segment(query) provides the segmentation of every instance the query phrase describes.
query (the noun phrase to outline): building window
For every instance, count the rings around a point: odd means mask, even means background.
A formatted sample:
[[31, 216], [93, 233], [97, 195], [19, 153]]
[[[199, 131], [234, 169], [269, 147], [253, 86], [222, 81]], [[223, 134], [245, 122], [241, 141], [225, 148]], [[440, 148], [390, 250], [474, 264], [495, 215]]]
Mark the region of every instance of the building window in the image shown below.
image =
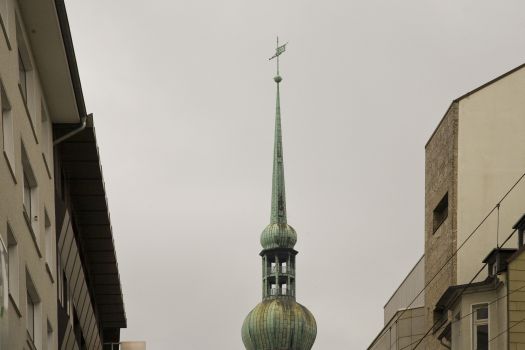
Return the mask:
[[54, 274], [55, 259], [54, 258], [54, 236], [50, 218], [46, 210], [44, 210], [45, 230], [45, 256], [46, 266], [48, 270], [52, 278]]
[[47, 163], [51, 161], [52, 147], [52, 126], [51, 121], [48, 115], [47, 110], [43, 101], [41, 107], [41, 133], [40, 137], [42, 148], [42, 152], [47, 165], [49, 170], [51, 164]]
[[29, 334], [31, 340], [34, 340], [35, 336], [35, 302], [29, 292], [27, 294], [27, 311], [26, 318], [27, 330]]
[[31, 217], [32, 219], [32, 201], [31, 203], [32, 197], [31, 193], [32, 191], [32, 187], [27, 172], [24, 172], [24, 191], [23, 202], [24, 208], [30, 219]]
[[9, 225], [7, 227], [8, 258], [8, 275], [9, 293], [12, 299], [18, 308], [19, 302], [19, 263], [19, 257], [18, 244], [11, 229]]
[[34, 239], [38, 249], [40, 249], [39, 230], [39, 224], [38, 226], [39, 218], [38, 187], [35, 176], [29, 161], [25, 148], [22, 145], [22, 155], [23, 177], [23, 203], [24, 215]]
[[0, 84], [1, 95], [0, 96], [0, 101], [2, 117], [3, 148], [4, 155], [7, 160], [9, 164], [10, 169], [14, 176], [15, 165], [14, 158], [14, 131], [13, 120], [11, 110], [11, 106], [9, 101], [3, 84]]
[[448, 193], [445, 194], [445, 195], [440, 201], [436, 207], [433, 212], [433, 232], [436, 232], [443, 222], [447, 219], [448, 215]]
[[1, 338], [6, 336], [7, 324], [7, 318], [3, 315], [7, 315], [8, 307], [8, 255], [6, 247], [0, 235], [0, 347], [3, 348]]
[[47, 322], [47, 343], [46, 341], [47, 346], [47, 350], [52, 350], [54, 349], [53, 344], [54, 344], [53, 339], [53, 329], [50, 321], [48, 319]]
[[16, 31], [18, 50], [18, 52], [19, 87], [20, 93], [30, 116], [31, 123], [35, 123], [31, 117], [35, 114], [33, 110], [34, 100], [34, 93], [33, 89], [34, 85], [33, 68], [29, 46], [27, 45], [27, 41], [21, 18], [17, 15]]
[[473, 319], [473, 350], [489, 350], [489, 317], [488, 304], [480, 304], [474, 306], [472, 315]]
[[26, 271], [26, 282], [27, 286], [26, 297], [26, 326], [29, 339], [37, 349], [41, 349], [42, 339], [41, 311], [41, 307], [40, 298], [37, 292], [34, 284], [29, 274]]
[[20, 49], [18, 52], [18, 57], [19, 77], [19, 82], [22, 95], [23, 99], [24, 97], [24, 101], [27, 105], [27, 69], [21, 54]]

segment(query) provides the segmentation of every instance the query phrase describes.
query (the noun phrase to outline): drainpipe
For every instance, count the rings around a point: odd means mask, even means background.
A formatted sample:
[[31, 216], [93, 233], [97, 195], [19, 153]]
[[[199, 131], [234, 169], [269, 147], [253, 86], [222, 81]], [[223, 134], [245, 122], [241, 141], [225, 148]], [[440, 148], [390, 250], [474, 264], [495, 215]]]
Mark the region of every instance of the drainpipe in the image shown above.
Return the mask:
[[90, 114], [82, 117], [81, 120], [80, 126], [59, 138], [55, 140], [54, 139], [53, 145], [55, 146], [65, 140], [71, 137], [85, 129], [87, 122], [88, 117], [92, 118], [92, 113]]

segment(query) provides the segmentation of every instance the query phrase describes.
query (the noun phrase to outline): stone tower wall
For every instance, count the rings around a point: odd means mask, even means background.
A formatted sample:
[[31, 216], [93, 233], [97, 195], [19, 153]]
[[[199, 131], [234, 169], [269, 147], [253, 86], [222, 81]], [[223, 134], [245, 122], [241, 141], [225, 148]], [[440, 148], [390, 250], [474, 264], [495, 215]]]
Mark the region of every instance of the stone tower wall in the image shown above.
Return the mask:
[[[458, 148], [458, 103], [454, 102], [449, 109], [426, 146], [425, 175], [425, 286], [451, 256], [457, 247], [457, 170]], [[457, 261], [454, 257], [429, 285], [425, 291], [425, 330], [429, 329], [434, 322], [433, 311], [436, 303], [449, 286], [456, 284], [457, 278]], [[448, 216], [436, 230], [434, 219], [434, 211], [440, 202], [448, 193]], [[431, 350], [438, 349], [447, 349], [436, 339], [430, 335], [418, 348]]]

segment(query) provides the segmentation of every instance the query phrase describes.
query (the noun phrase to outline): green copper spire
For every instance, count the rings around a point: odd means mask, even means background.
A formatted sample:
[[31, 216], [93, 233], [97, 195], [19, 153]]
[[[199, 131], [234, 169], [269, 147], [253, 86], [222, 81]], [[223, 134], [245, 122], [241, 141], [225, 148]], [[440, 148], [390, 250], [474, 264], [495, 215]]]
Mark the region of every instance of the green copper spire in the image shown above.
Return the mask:
[[279, 74], [279, 56], [285, 51], [287, 43], [279, 47], [279, 41], [277, 37], [277, 43], [276, 54], [269, 59], [277, 58], [277, 75], [273, 78], [277, 85], [274, 142], [273, 168], [272, 181], [272, 190], [271, 209], [270, 224], [266, 227], [261, 236], [261, 243], [264, 249], [283, 248], [293, 248], [297, 240], [297, 236], [295, 230], [287, 224], [285, 186], [283, 156], [281, 120], [280, 101], [280, 85], [282, 78]]
[[277, 47], [275, 55], [269, 59], [277, 58], [277, 74], [274, 79], [277, 84], [277, 93], [275, 123], [275, 132], [273, 166], [271, 219], [270, 224], [262, 231], [261, 242], [263, 249], [260, 255], [262, 259], [262, 300], [246, 317], [241, 330], [242, 338], [246, 350], [311, 350], [317, 334], [317, 328], [315, 318], [307, 308], [296, 302], [296, 256], [298, 252], [293, 249], [297, 239], [297, 235], [294, 229], [287, 223], [281, 124], [280, 101], [280, 83], [282, 79], [279, 74], [279, 57], [285, 50], [285, 45], [280, 46], [277, 39]]
[[274, 152], [273, 167], [272, 192], [271, 223], [287, 224], [286, 209], [285, 186], [283, 160], [282, 137], [281, 123], [280, 100], [280, 82], [283, 80], [279, 74], [279, 57], [285, 50], [286, 44], [280, 47], [278, 39], [276, 53], [272, 58], [277, 58], [277, 74], [274, 79], [277, 84], [276, 111], [275, 120]]

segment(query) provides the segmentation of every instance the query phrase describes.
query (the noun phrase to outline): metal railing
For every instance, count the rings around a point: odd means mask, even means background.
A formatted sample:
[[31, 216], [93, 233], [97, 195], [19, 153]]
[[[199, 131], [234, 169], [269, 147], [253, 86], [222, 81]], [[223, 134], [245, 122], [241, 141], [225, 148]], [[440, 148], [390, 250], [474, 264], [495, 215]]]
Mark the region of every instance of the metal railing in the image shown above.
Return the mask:
[[269, 295], [272, 296], [293, 296], [295, 295], [295, 291], [293, 289], [283, 288], [271, 288], [270, 291]]
[[295, 270], [293, 267], [287, 266], [276, 266], [274, 265], [267, 269], [267, 275], [272, 275], [278, 273], [280, 274], [295, 275]]

